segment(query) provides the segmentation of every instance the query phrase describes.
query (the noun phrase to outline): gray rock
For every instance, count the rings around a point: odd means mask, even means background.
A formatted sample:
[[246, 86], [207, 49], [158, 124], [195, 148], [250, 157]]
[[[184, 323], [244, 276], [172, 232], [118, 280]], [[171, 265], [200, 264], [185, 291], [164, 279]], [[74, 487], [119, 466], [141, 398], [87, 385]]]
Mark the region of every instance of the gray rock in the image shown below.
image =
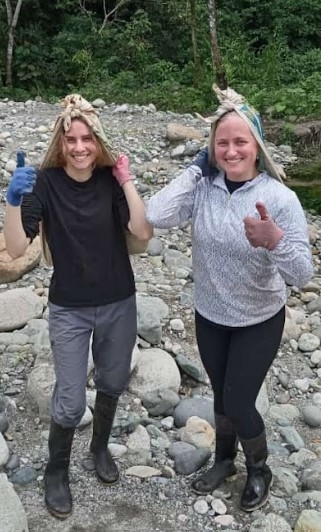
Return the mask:
[[319, 427], [321, 427], [321, 409], [316, 406], [311, 405], [302, 409], [302, 413], [303, 417], [304, 420], [307, 425], [314, 428]]
[[265, 516], [261, 518], [254, 521], [249, 528], [249, 532], [293, 532], [291, 527], [284, 518], [276, 514], [270, 513]]
[[143, 405], [148, 411], [151, 416], [159, 416], [168, 414], [180, 401], [179, 395], [172, 390], [168, 389], [164, 389], [160, 390], [154, 390], [147, 393], [143, 396], [142, 401]]
[[9, 427], [9, 423], [7, 417], [5, 413], [1, 413], [0, 411], [0, 432], [3, 434], [7, 431]]
[[12, 485], [8, 480], [6, 475], [4, 473], [0, 473], [0, 494], [1, 492], [0, 503], [1, 529], [2, 532], [28, 532], [29, 529], [26, 515], [21, 502]]
[[321, 461], [316, 461], [311, 463], [310, 463], [309, 467], [304, 469], [301, 473], [300, 479], [302, 486], [302, 491], [311, 491], [315, 490], [317, 491], [321, 491]]
[[198, 470], [208, 461], [211, 456], [211, 450], [202, 448], [187, 451], [180, 453], [180, 455], [176, 457], [174, 463], [176, 472], [183, 475], [188, 475]]
[[38, 475], [38, 473], [34, 468], [30, 467], [23, 467], [19, 469], [16, 472], [11, 475], [10, 480], [13, 484], [17, 484], [21, 486], [27, 485], [37, 479]]
[[282, 437], [290, 447], [292, 451], [297, 451], [300, 449], [305, 447], [304, 441], [303, 440], [294, 427], [281, 427], [279, 430]]
[[192, 416], [197, 416], [204, 419], [210, 423], [212, 427], [215, 427], [214, 414], [214, 404], [213, 399], [205, 397], [195, 396], [195, 397], [183, 400], [178, 404], [174, 410], [174, 419], [175, 425], [179, 428], [185, 426], [188, 418]]
[[42, 299], [29, 289], [25, 288], [13, 288], [15, 289], [0, 293], [0, 331], [11, 331], [25, 326], [28, 321], [33, 318], [38, 318], [42, 317], [43, 307]]
[[295, 527], [294, 532], [320, 532], [321, 528], [321, 512], [317, 512], [316, 510], [303, 510], [300, 515], [296, 523]]

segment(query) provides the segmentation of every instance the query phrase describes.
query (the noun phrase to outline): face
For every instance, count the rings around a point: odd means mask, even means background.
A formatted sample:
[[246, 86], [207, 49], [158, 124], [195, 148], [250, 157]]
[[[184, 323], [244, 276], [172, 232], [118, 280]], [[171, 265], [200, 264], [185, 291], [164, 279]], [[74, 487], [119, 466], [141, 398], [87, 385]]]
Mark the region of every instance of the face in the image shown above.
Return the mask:
[[236, 113], [232, 112], [223, 117], [216, 128], [214, 140], [214, 154], [216, 163], [225, 173], [227, 178], [233, 181], [244, 181], [252, 179], [259, 174], [256, 164], [259, 147], [247, 124]]
[[93, 167], [96, 162], [98, 149], [92, 131], [85, 123], [77, 119], [72, 120], [70, 129], [64, 135], [62, 141], [62, 150], [65, 161], [64, 168], [68, 175], [76, 180], [80, 181], [88, 179], [91, 175]]

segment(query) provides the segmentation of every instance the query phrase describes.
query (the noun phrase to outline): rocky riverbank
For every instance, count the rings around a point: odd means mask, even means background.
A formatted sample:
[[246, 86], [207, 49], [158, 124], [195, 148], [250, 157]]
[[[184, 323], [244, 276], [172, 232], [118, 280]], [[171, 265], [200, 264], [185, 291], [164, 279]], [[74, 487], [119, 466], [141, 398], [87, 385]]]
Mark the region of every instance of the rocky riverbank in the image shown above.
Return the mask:
[[[202, 497], [192, 493], [190, 482], [200, 468], [210, 466], [215, 437], [212, 394], [198, 356], [193, 327], [191, 241], [189, 223], [169, 231], [157, 230], [144, 255], [132, 257], [138, 295], [138, 340], [133, 355], [131, 381], [119, 404], [110, 447], [121, 469], [121, 481], [111, 488], [101, 485], [94, 474], [88, 448], [91, 433], [92, 409], [95, 396], [90, 355], [88, 365], [87, 410], [77, 431], [71, 463], [71, 487], [75, 502], [73, 515], [63, 523], [48, 515], [43, 502], [43, 474], [47, 453], [48, 424], [51, 392], [54, 382], [47, 323], [47, 299], [51, 270], [40, 262], [39, 247], [34, 249], [28, 260], [18, 264], [9, 260], [4, 251], [0, 255], [0, 532], [43, 532], [49, 528], [54, 532], [130, 532], [134, 530], [167, 532], [208, 530], [278, 532], [321, 532], [321, 217], [307, 213], [315, 268], [314, 278], [302, 291], [292, 286], [288, 292], [288, 313], [281, 347], [258, 398], [258, 406], [266, 421], [270, 453], [269, 462], [274, 474], [274, 482], [269, 503], [251, 516], [239, 511], [239, 499], [245, 480], [244, 456], [240, 448], [237, 460], [238, 476], [210, 495]], [[154, 106], [106, 105], [98, 99], [95, 103], [112, 142], [130, 157], [138, 188], [146, 200], [190, 162], [207, 140], [209, 128], [193, 116], [157, 111]], [[5, 190], [15, 166], [15, 153], [18, 148], [25, 150], [29, 164], [39, 164], [49, 139], [52, 123], [59, 110], [58, 106], [32, 101], [24, 103], [0, 101], [0, 188], [1, 194], [0, 217], [3, 221]], [[290, 166], [296, 159], [290, 146], [269, 146], [276, 161]]]

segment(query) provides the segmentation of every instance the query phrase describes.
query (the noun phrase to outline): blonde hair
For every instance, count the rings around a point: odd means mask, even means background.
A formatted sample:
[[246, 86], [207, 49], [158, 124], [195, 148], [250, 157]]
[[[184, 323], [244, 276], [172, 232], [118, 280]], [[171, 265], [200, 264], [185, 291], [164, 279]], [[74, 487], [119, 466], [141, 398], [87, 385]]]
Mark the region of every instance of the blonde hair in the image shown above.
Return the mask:
[[[73, 120], [79, 120], [88, 126], [92, 133], [95, 144], [97, 149], [96, 166], [100, 167], [107, 166], [113, 166], [117, 160], [118, 154], [111, 146], [106, 136], [101, 123], [93, 107], [83, 98], [77, 94], [73, 94], [65, 97], [60, 103], [65, 109], [56, 120], [51, 140], [42, 163], [39, 170], [56, 167], [63, 167], [66, 162], [62, 147], [62, 143], [65, 133], [69, 131]], [[40, 224], [40, 238], [43, 257], [48, 266], [53, 266], [52, 258], [45, 233], [43, 221]]]
[[282, 183], [286, 177], [283, 168], [274, 161], [265, 144], [264, 138], [264, 134], [259, 113], [249, 104], [243, 96], [239, 94], [229, 87], [225, 90], [221, 90], [217, 85], [213, 84], [212, 88], [216, 95], [220, 104], [213, 116], [204, 119], [201, 115], [197, 114], [198, 117], [207, 123], [211, 123], [211, 132], [209, 136], [208, 147], [209, 159], [210, 163], [215, 164], [214, 153], [214, 139], [217, 126], [224, 116], [233, 111], [247, 124], [259, 147], [259, 170], [266, 171], [269, 175]]

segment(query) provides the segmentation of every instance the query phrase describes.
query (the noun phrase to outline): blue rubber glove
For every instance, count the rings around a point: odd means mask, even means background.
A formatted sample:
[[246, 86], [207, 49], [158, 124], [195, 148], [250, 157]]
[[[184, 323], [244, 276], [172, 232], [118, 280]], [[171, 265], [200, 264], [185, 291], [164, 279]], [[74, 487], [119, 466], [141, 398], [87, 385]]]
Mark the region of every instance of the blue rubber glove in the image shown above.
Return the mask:
[[24, 152], [17, 152], [17, 168], [13, 174], [11, 181], [7, 190], [6, 200], [10, 205], [15, 207], [20, 206], [22, 202], [22, 198], [24, 194], [32, 192], [32, 190], [36, 180], [36, 172], [34, 167], [28, 166], [24, 166]]
[[202, 171], [203, 176], [206, 177], [213, 177], [217, 175], [218, 171], [218, 169], [210, 164], [208, 158], [208, 148], [204, 148], [203, 151], [202, 149], [192, 163], [192, 165], [194, 165], [199, 166]]
[[18, 151], [16, 155], [17, 165], [16, 163], [16, 168], [24, 167], [25, 165], [25, 153], [22, 151]]

